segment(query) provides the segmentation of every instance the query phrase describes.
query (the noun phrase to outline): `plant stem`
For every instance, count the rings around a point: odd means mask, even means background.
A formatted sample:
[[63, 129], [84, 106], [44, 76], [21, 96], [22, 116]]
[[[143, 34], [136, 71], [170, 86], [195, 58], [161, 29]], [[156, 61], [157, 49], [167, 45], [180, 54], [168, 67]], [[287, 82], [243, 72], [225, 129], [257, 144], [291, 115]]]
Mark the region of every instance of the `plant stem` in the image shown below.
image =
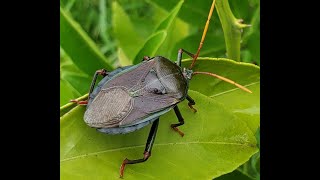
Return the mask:
[[231, 10], [229, 5], [228, 0], [217, 0], [216, 3], [217, 12], [222, 25], [222, 27], [224, 34], [225, 41], [226, 43], [227, 57], [236, 61], [240, 61], [240, 45], [242, 28], [247, 27], [250, 25], [241, 24], [241, 20], [235, 18]]

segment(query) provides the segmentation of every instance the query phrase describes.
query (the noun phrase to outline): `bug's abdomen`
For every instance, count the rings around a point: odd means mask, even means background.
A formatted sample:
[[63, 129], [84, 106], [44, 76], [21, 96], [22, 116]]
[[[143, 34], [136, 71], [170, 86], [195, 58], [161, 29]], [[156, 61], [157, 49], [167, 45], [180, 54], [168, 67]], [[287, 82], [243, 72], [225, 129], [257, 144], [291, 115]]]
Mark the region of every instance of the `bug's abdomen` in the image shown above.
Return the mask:
[[121, 121], [127, 117], [132, 110], [133, 106], [133, 98], [128, 94], [127, 90], [123, 87], [114, 87], [100, 90], [100, 92], [93, 101], [86, 111], [84, 117], [85, 122], [91, 127], [114, 127], [118, 126]]

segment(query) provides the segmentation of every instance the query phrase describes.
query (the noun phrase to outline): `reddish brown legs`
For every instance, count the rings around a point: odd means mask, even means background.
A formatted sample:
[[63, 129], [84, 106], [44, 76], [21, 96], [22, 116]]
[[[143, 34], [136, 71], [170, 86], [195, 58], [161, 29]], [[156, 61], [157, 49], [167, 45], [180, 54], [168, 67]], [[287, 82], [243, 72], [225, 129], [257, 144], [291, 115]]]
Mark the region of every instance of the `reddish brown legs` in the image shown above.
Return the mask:
[[78, 104], [79, 105], [87, 105], [88, 101], [86, 100], [82, 101], [74, 100], [70, 100], [70, 102], [73, 102]]

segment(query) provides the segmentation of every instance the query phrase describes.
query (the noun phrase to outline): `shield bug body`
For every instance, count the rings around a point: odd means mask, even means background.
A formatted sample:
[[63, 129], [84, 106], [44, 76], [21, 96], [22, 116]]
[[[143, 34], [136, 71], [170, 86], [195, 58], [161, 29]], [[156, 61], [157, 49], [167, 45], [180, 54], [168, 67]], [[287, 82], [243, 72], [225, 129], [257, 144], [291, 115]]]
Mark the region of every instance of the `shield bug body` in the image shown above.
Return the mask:
[[[132, 132], [142, 128], [151, 123], [152, 124], [147, 141], [143, 158], [134, 160], [125, 159], [120, 168], [120, 177], [123, 177], [124, 168], [126, 164], [132, 164], [144, 162], [150, 157], [153, 144], [155, 139], [159, 121], [159, 117], [173, 108], [179, 123], [171, 124], [171, 128], [176, 131], [182, 136], [184, 135], [177, 127], [184, 124], [184, 120], [178, 108], [177, 104], [186, 99], [189, 101], [188, 106], [195, 112], [194, 106], [195, 102], [188, 94], [188, 86], [192, 76], [198, 74], [205, 74], [215, 77], [233, 84], [246, 91], [251, 92], [251, 91], [229, 79], [207, 72], [193, 72], [192, 69], [201, 49], [209, 24], [214, 6], [215, 1], [213, 1], [208, 18], [197, 53], [193, 54], [182, 49], [178, 50], [178, 57], [175, 63], [164, 57], [158, 56], [152, 58], [145, 56], [140, 64], [118, 68], [110, 73], [103, 69], [97, 71], [94, 76], [89, 93], [89, 97], [87, 101], [72, 101], [84, 105], [88, 105], [84, 117], [85, 122], [91, 127], [97, 128], [98, 131], [109, 134], [123, 134]], [[191, 66], [187, 69], [181, 67], [181, 61], [183, 52], [192, 57], [193, 59]], [[102, 75], [104, 77], [95, 88], [95, 85], [98, 75]]]

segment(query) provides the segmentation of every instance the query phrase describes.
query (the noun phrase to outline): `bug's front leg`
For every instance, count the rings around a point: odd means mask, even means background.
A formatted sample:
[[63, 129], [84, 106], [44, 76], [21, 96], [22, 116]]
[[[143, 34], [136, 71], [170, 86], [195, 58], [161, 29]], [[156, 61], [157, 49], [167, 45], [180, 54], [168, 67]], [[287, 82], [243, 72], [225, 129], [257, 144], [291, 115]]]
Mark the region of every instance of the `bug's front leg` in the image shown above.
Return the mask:
[[188, 101], [188, 105], [190, 108], [191, 109], [192, 109], [194, 113], [198, 111], [192, 106], [195, 105], [195, 102], [188, 94], [186, 98], [189, 102]]
[[171, 128], [175, 131], [179, 133], [182, 137], [185, 136], [183, 135], [185, 134], [176, 127], [180, 126], [184, 124], [184, 120], [178, 108], [178, 106], [175, 106], [174, 109], [176, 115], [178, 119], [179, 123], [175, 124], [171, 124]]
[[[108, 75], [108, 74], [107, 70], [103, 69], [99, 70], [97, 70], [94, 75], [90, 88], [89, 92], [89, 96], [88, 96], [89, 98], [94, 88], [95, 84], [97, 80], [98, 75], [100, 75], [104, 77]], [[70, 100], [70, 102], [74, 102], [78, 104], [79, 105], [87, 105], [88, 101], [87, 100], [83, 101], [74, 100]]]
[[156, 135], [158, 127], [159, 121], [159, 117], [158, 119], [154, 121], [150, 130], [147, 141], [144, 153], [144, 157], [140, 159], [132, 160], [130, 160], [126, 158], [123, 162], [120, 168], [120, 175], [121, 179], [123, 177], [124, 169], [127, 163], [128, 164], [132, 164], [141, 163], [147, 161], [150, 156], [151, 156], [151, 152]]
[[183, 52], [187, 54], [188, 55], [193, 58], [195, 55], [181, 48], [178, 50], [178, 55], [176, 64], [180, 67], [181, 67], [182, 55]]

